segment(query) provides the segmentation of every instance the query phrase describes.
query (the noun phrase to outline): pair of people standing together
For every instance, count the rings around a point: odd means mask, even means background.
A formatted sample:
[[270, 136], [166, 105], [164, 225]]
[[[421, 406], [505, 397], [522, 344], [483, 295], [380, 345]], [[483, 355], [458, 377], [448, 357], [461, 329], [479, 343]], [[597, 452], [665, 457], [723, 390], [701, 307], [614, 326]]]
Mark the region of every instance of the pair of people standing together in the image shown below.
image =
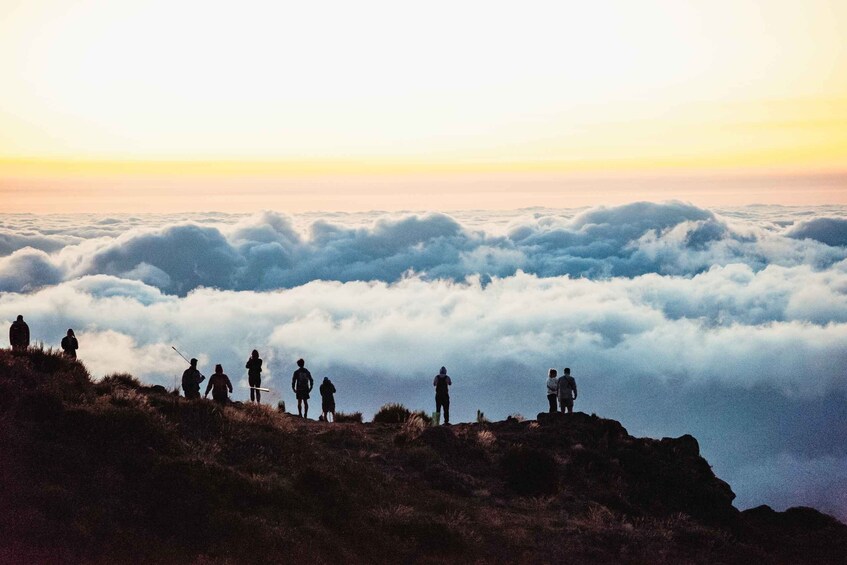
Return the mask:
[[561, 407], [562, 412], [572, 413], [574, 400], [577, 398], [577, 388], [575, 380], [570, 373], [570, 368], [565, 368], [564, 373], [561, 377], [557, 378], [557, 370], [550, 368], [548, 375], [548, 379], [546, 385], [547, 396], [549, 404], [549, 413], [559, 412], [557, 402]]

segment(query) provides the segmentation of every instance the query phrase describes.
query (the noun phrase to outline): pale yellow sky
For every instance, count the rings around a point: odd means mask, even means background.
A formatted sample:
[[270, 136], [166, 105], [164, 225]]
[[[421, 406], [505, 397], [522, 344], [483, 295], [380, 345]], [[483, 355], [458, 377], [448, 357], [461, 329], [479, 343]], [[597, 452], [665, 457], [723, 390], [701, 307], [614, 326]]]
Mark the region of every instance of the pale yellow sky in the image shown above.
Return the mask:
[[[345, 208], [415, 207], [434, 193], [451, 194], [450, 202], [473, 204], [480, 194], [468, 188], [487, 182], [491, 195], [512, 191], [506, 201], [528, 205], [581, 205], [571, 189], [596, 174], [595, 200], [614, 186], [637, 199], [645, 178], [684, 176], [703, 178], [775, 178], [776, 173], [819, 177], [847, 170], [847, 2], [765, 0], [542, 2], [429, 2], [417, 5], [395, 2], [239, 2], [0, 0], [0, 211], [41, 211], [96, 206], [133, 207], [139, 191], [158, 197], [145, 199], [146, 207], [199, 206], [213, 201], [241, 208], [263, 199], [304, 209]], [[726, 184], [721, 201], [760, 201], [755, 194], [733, 195], [730, 186], [751, 186], [745, 179]], [[845, 203], [844, 185], [825, 196]]]

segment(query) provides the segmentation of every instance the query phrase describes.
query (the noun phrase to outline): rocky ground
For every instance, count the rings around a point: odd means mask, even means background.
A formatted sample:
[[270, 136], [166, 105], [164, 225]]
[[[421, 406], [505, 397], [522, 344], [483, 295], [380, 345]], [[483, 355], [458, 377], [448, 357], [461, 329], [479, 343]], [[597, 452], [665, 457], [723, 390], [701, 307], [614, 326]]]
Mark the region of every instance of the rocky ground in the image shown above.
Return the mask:
[[619, 422], [585, 414], [499, 422], [433, 427], [415, 415], [403, 424], [349, 423], [330, 424], [303, 420], [265, 406], [235, 405], [222, 408], [207, 400], [187, 401], [159, 387], [145, 387], [129, 375], [115, 375], [93, 383], [83, 365], [37, 349], [21, 357], [0, 350], [0, 563], [123, 562], [190, 563], [344, 562], [389, 563], [750, 563], [843, 563], [847, 550], [847, 525], [809, 508], [797, 508], [779, 513], [766, 507], [740, 512], [732, 507], [732, 488], [714, 475], [693, 437], [655, 439], [631, 437]]

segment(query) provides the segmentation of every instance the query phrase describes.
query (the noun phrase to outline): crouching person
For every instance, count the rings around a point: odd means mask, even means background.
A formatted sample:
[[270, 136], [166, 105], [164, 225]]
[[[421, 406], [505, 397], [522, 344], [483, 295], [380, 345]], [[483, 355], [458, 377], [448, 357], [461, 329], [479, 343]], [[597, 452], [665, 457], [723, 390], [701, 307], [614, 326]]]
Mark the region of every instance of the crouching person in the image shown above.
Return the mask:
[[229, 378], [223, 371], [221, 364], [217, 364], [215, 368], [215, 372], [210, 378], [204, 396], [207, 398], [210, 391], [212, 392], [213, 400], [221, 404], [225, 404], [229, 402], [228, 393], [233, 393], [233, 387]]

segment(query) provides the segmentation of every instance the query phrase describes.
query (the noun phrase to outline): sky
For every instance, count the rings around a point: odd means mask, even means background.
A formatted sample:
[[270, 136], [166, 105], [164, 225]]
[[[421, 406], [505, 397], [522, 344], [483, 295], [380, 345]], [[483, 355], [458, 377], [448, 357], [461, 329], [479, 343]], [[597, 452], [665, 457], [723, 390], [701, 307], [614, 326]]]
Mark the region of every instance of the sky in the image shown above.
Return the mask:
[[340, 410], [372, 414], [386, 401], [431, 410], [431, 377], [445, 364], [454, 380], [454, 420], [472, 421], [478, 408], [496, 420], [516, 412], [532, 417], [547, 404], [542, 386], [549, 368], [571, 366], [582, 391], [575, 409], [618, 420], [637, 436], [695, 435], [717, 474], [734, 486], [738, 507], [811, 505], [847, 521], [847, 151], [847, 2], [767, 0], [539, 2], [256, 2], [0, 0], [0, 321], [24, 314], [36, 340], [54, 346], [70, 326], [80, 340], [79, 356], [95, 378], [125, 370], [147, 382], [173, 386], [185, 365], [170, 347], [200, 358], [203, 371], [220, 362], [237, 383], [236, 399], [247, 398], [243, 363], [255, 347], [265, 359], [268, 402], [291, 401], [286, 382], [300, 355], [317, 376], [335, 379]]
[[[703, 205], [845, 203], [847, 149], [847, 4], [836, 0], [783, 1], [719, 0], [686, 2], [609, 0], [596, 2], [430, 2], [416, 7], [394, 2], [231, 2], [2, 0], [0, 8], [0, 194], [6, 212], [149, 212], [226, 210], [244, 213], [270, 207], [295, 211], [441, 208], [540, 206], [569, 207], [633, 200], [648, 181], [681, 198]], [[836, 185], [825, 191], [806, 188], [807, 201], [799, 202], [790, 180], [799, 175]], [[749, 187], [765, 183], [774, 190], [757, 192]]]

